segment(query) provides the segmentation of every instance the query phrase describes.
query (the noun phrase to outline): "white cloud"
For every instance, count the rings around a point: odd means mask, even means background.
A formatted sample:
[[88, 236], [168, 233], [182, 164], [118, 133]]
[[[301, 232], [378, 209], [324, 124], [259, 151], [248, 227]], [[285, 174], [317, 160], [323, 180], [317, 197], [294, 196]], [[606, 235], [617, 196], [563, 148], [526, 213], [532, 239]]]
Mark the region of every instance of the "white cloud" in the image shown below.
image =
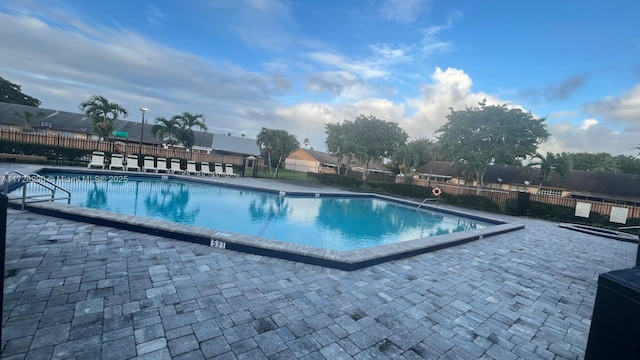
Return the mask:
[[386, 0], [382, 5], [379, 10], [381, 17], [389, 21], [400, 23], [412, 23], [416, 21], [424, 10], [426, 9], [428, 1], [426, 0]]
[[623, 123], [632, 123], [636, 124], [640, 118], [640, 85], [636, 85], [635, 87], [617, 96], [610, 96], [601, 100], [589, 102], [584, 105], [584, 109], [587, 113], [608, 118], [609, 119]]
[[159, 24], [159, 23], [167, 18], [167, 15], [155, 6], [149, 4], [148, 3], [145, 9], [145, 16], [147, 20], [150, 25], [155, 26]]
[[415, 110], [415, 114], [403, 126], [410, 136], [417, 138], [425, 137], [432, 138], [436, 130], [446, 122], [446, 116], [451, 112], [450, 108], [461, 111], [467, 107], [474, 107], [485, 98], [488, 104], [500, 104], [507, 103], [485, 92], [472, 93], [472, 80], [463, 70], [451, 68], [443, 70], [437, 67], [431, 77], [433, 83], [422, 86], [422, 97], [408, 100], [407, 104]]
[[335, 68], [355, 74], [355, 76], [365, 79], [381, 78], [388, 75], [387, 71], [382, 68], [376, 63], [368, 61], [353, 61], [337, 53], [323, 52], [313, 52], [306, 55], [306, 57], [319, 63], [319, 64]]
[[578, 128], [581, 130], [586, 130], [593, 126], [595, 126], [599, 124], [598, 120], [592, 118], [590, 119], [585, 119], [582, 123], [582, 125]]

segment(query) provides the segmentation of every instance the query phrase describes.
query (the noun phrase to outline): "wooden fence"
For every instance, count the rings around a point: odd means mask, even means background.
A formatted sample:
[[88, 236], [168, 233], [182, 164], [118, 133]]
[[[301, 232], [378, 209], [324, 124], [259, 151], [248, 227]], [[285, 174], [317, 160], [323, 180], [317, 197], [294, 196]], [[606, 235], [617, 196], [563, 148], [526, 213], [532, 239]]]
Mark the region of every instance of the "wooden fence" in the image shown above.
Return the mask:
[[174, 158], [193, 160], [197, 162], [222, 163], [230, 163], [239, 166], [244, 166], [244, 156], [240, 155], [232, 155], [210, 154], [204, 151], [197, 150], [187, 151], [182, 148], [164, 148], [160, 145], [151, 145], [128, 142], [105, 140], [96, 140], [55, 135], [50, 135], [32, 132], [24, 132], [2, 129], [0, 132], [0, 140], [5, 141], [19, 143], [39, 144], [48, 146], [87, 150], [87, 155], [94, 151], [101, 151], [109, 153], [120, 153], [125, 155], [132, 154], [140, 155], [139, 154], [157, 157]]
[[[538, 202], [555, 205], [563, 206], [575, 209], [577, 201], [591, 204], [591, 211], [606, 216], [610, 216], [612, 207], [628, 208], [628, 218], [640, 218], [640, 206], [630, 204], [623, 201], [617, 202], [613, 200], [603, 200], [599, 201], [582, 199], [569, 197], [562, 197], [550, 195], [543, 195], [531, 194], [530, 201]], [[513, 191], [494, 189], [482, 189], [442, 183], [436, 184], [434, 181], [431, 185], [435, 187], [436, 185], [440, 188], [442, 192], [454, 195], [479, 195], [491, 199], [494, 203], [502, 204], [511, 199], [516, 199], [518, 195], [518, 191]]]

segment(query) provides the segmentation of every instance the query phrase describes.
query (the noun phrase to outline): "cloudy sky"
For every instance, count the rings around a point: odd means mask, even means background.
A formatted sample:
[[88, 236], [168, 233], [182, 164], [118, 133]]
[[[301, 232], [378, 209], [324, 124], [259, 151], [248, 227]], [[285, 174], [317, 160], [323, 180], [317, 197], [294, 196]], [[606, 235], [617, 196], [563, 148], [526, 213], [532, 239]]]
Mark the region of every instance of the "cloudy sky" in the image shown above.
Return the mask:
[[637, 155], [640, 138], [640, 3], [636, 0], [494, 1], [396, 0], [173, 0], [141, 1], [3, 0], [0, 4], [0, 76], [22, 86], [23, 92], [41, 100], [43, 108], [77, 112], [79, 103], [96, 93], [129, 109], [129, 120], [140, 120], [140, 107], [150, 108], [146, 118], [169, 117], [185, 111], [203, 113], [211, 132], [255, 137], [262, 127], [286, 130], [318, 150], [325, 151], [324, 123], [352, 120], [360, 113], [399, 123], [412, 139], [432, 138], [451, 108], [461, 110], [486, 98], [489, 103], [515, 105], [546, 119], [551, 136], [541, 151], [598, 152]]

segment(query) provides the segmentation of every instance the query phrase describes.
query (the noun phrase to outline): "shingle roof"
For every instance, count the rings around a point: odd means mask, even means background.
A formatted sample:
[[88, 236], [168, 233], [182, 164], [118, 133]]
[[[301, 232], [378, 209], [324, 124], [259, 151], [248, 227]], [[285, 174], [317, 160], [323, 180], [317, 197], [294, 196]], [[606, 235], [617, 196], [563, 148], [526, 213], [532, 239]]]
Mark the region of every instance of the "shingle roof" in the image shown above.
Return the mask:
[[222, 152], [256, 156], [260, 156], [260, 150], [255, 139], [251, 139], [242, 137], [231, 136], [222, 134], [214, 134], [211, 144], [211, 148], [216, 152]]
[[[91, 120], [83, 114], [79, 113], [74, 113], [49, 109], [9, 103], [0, 102], [0, 124], [7, 124], [17, 126], [24, 126], [24, 121], [19, 117], [15, 115], [16, 112], [20, 113], [27, 111], [35, 115], [41, 111], [45, 116], [32, 119], [32, 126], [39, 127], [41, 121], [49, 121], [52, 125], [52, 129], [75, 133], [84, 133], [93, 134], [93, 124]], [[162, 142], [153, 136], [151, 129], [156, 121], [150, 118], [145, 121], [144, 125], [141, 124], [141, 119], [132, 121], [123, 119], [117, 119], [114, 123], [113, 131], [127, 132], [129, 141], [139, 141], [141, 129], [143, 132], [143, 142], [150, 144], [157, 144]], [[211, 148], [213, 141], [214, 134], [198, 131], [194, 131], [195, 139], [195, 146], [205, 148]], [[245, 139], [251, 142], [255, 142], [255, 140]]]

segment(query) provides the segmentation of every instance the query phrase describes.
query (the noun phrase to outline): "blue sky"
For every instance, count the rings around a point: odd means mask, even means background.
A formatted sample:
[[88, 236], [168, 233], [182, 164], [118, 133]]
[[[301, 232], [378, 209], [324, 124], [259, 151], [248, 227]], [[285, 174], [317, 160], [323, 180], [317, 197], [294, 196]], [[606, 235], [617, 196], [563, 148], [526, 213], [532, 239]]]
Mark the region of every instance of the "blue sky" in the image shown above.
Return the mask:
[[548, 1], [405, 0], [319, 1], [311, 0], [107, 1], [4, 0], [0, 5], [0, 76], [22, 86], [22, 91], [41, 100], [43, 108], [78, 112], [78, 104], [95, 93], [127, 107], [130, 120], [140, 120], [139, 107], [150, 108], [146, 118], [167, 117], [186, 111], [203, 113], [211, 132], [255, 137], [262, 127], [284, 129], [318, 150], [325, 150], [324, 124], [367, 114], [398, 123], [413, 139], [430, 138], [445, 121], [449, 108], [464, 109], [486, 98], [489, 104], [509, 104], [545, 118], [551, 135], [540, 151], [598, 152], [637, 155], [640, 142], [640, 28], [637, 24], [640, 2], [629, 0], [610, 2], [586, 0]]

